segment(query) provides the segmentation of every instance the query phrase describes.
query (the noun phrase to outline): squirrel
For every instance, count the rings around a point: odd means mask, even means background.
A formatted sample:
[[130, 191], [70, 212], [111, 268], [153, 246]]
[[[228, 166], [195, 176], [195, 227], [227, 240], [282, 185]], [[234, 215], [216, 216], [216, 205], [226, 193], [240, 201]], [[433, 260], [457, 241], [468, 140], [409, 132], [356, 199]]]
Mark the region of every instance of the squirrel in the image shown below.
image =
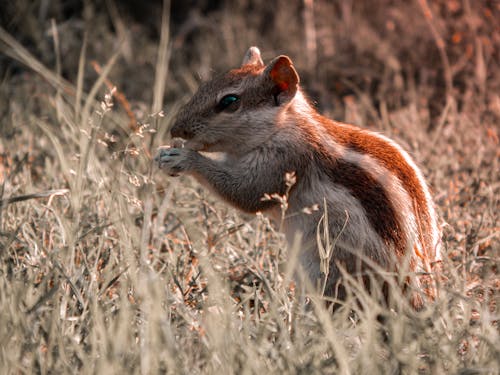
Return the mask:
[[[324, 295], [343, 298], [340, 287], [343, 271], [358, 276], [375, 264], [381, 270], [396, 271], [406, 264], [409, 272], [432, 272], [432, 264], [440, 259], [440, 230], [432, 198], [422, 173], [408, 154], [394, 141], [376, 132], [332, 120], [319, 114], [306, 98], [299, 84], [299, 76], [290, 58], [283, 55], [276, 57], [266, 66], [257, 47], [252, 47], [246, 52], [241, 66], [201, 84], [197, 92], [180, 110], [170, 132], [174, 142], [174, 147], [161, 147], [155, 159], [161, 169], [173, 176], [183, 173], [191, 175], [236, 208], [249, 213], [262, 212], [277, 220], [281, 217], [279, 201], [264, 198], [274, 194], [287, 194], [287, 213], [282, 226], [289, 247], [300, 237], [299, 264], [314, 285], [323, 278], [320, 265], [322, 261], [318, 248], [318, 225], [328, 223], [327, 231], [335, 248], [331, 249], [328, 277], [324, 281]], [[295, 173], [295, 182], [291, 188], [285, 176]], [[411, 302], [416, 307], [423, 306], [421, 297], [415, 297]], [[318, 205], [321, 209], [305, 214], [304, 208]], [[414, 276], [411, 285], [419, 287], [420, 283]], [[219, 153], [219, 158], [207, 157], [207, 153]], [[186, 142], [179, 148], [179, 138]]]

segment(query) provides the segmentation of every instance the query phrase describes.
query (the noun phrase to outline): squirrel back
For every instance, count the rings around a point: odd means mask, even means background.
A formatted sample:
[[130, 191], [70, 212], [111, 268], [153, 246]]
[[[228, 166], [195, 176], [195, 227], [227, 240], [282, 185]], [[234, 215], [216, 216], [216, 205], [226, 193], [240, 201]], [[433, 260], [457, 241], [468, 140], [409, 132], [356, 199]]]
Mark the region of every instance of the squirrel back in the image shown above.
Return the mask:
[[[325, 212], [328, 216], [328, 232], [335, 243], [330, 263], [331, 268], [326, 285], [326, 294], [332, 294], [341, 276], [340, 266], [352, 274], [363, 271], [366, 259], [386, 269], [396, 269], [406, 258], [409, 263], [409, 270], [431, 272], [433, 262], [440, 259], [440, 232], [431, 195], [421, 172], [408, 154], [394, 141], [375, 132], [331, 120], [319, 114], [308, 101], [299, 86], [299, 77], [290, 59], [286, 56], [278, 56], [265, 67], [257, 47], [251, 47], [246, 54], [241, 67], [220, 75], [201, 85], [197, 92], [181, 110], [171, 130], [172, 137], [185, 139], [184, 148], [163, 148], [157, 158], [161, 167], [172, 175], [184, 172], [192, 175], [229, 203], [246, 212], [266, 212], [279, 219], [279, 203], [262, 197], [276, 193], [282, 195], [288, 192], [288, 212], [283, 226], [288, 242], [292, 243], [297, 233], [301, 234], [302, 240], [299, 258], [303, 268], [314, 283], [322, 277], [317, 242], [318, 226]], [[209, 158], [199, 152], [221, 152], [225, 156], [219, 159]], [[284, 177], [294, 173], [295, 183], [291, 187]], [[304, 209], [317, 205], [322, 209], [304, 214]]]

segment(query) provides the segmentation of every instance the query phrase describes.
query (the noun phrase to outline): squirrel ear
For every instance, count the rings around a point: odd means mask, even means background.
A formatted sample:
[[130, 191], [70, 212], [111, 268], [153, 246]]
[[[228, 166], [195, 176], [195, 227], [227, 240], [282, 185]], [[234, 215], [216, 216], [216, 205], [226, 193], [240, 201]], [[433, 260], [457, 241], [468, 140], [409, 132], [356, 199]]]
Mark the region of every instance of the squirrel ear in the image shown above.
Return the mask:
[[242, 62], [242, 66], [249, 65], [255, 65], [258, 67], [263, 67], [264, 65], [263, 61], [261, 57], [260, 51], [257, 47], [253, 46], [252, 46], [246, 52]]
[[298, 89], [299, 77], [293, 66], [293, 64], [289, 57], [283, 55], [276, 58], [269, 64], [264, 73], [266, 78], [269, 77], [274, 85], [273, 90], [276, 106], [290, 101], [294, 97]]

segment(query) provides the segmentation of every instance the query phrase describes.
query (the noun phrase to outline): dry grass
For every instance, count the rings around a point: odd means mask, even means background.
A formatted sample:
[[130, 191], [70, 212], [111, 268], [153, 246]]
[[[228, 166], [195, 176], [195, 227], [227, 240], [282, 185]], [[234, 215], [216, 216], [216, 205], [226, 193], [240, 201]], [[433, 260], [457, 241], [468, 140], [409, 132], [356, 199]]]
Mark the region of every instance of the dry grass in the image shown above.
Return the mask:
[[[156, 6], [147, 18], [156, 20], [158, 27], [131, 17], [135, 12], [110, 0], [105, 7], [90, 1], [66, 19], [62, 2], [15, 2], [8, 33], [0, 29], [0, 199], [0, 373], [14, 373], [488, 373], [499, 373], [500, 341], [498, 328], [499, 276], [499, 215], [500, 31], [496, 23], [500, 10], [495, 3], [448, 1], [400, 2], [338, 2], [243, 2], [217, 7], [204, 2], [191, 10], [176, 1], [163, 10]], [[283, 239], [263, 216], [244, 217], [219, 202], [189, 178], [172, 179], [157, 172], [151, 158], [157, 147], [167, 141], [166, 133], [177, 108], [196, 87], [200, 78], [238, 64], [247, 46], [258, 43], [267, 59], [284, 52], [295, 60], [307, 91], [316, 99], [321, 110], [337, 118], [375, 128], [398, 139], [410, 150], [430, 181], [444, 226], [445, 256], [437, 301], [422, 312], [413, 312], [397, 294], [389, 311], [353, 284], [350, 289], [360, 304], [351, 297], [333, 316], [313, 291], [305, 301], [297, 297], [289, 281], [291, 256], [285, 249]], [[43, 5], [52, 4], [47, 14], [59, 17], [53, 24], [40, 12]], [[376, 316], [386, 318], [383, 327]]]

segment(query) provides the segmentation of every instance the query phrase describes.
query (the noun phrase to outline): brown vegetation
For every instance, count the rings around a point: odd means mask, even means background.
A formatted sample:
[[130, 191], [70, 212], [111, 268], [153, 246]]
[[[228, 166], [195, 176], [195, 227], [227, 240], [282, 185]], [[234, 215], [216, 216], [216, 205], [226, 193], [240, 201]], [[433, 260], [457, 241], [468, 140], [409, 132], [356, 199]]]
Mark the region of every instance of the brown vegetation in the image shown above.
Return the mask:
[[[498, 330], [499, 256], [500, 5], [494, 1], [425, 0], [403, 1], [279, 1], [189, 2], [83, 1], [9, 1], [0, 7], [0, 373], [157, 373], [285, 373], [499, 373], [500, 341]], [[444, 257], [437, 301], [421, 312], [414, 312], [395, 294], [389, 312], [352, 281], [347, 294], [354, 295], [332, 316], [313, 292], [308, 301], [298, 301], [289, 280], [293, 254], [285, 253], [283, 241], [262, 215], [243, 217], [216, 200], [190, 179], [172, 180], [159, 173], [151, 161], [158, 145], [166, 143], [167, 130], [178, 107], [211, 73], [237, 66], [249, 45], [259, 45], [265, 61], [283, 52], [293, 58], [305, 89], [324, 115], [381, 131], [403, 143], [427, 175], [444, 225]]]

